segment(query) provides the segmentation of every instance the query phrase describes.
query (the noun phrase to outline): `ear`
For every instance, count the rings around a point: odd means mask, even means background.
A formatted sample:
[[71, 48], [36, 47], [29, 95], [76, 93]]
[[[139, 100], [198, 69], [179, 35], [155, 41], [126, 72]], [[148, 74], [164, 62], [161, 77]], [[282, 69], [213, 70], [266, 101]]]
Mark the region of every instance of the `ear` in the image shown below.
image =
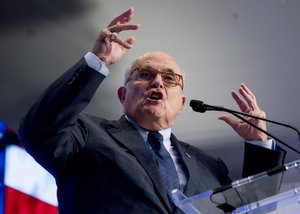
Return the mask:
[[184, 104], [185, 106], [186, 101], [186, 98], [183, 94], [182, 97], [182, 102], [181, 111], [182, 111]]
[[182, 99], [182, 106], [184, 106], [186, 102], [186, 98], [183, 94]]
[[126, 95], [126, 91], [127, 93], [126, 87], [123, 86], [119, 88], [118, 91], [118, 97], [121, 103], [123, 104], [125, 101]]

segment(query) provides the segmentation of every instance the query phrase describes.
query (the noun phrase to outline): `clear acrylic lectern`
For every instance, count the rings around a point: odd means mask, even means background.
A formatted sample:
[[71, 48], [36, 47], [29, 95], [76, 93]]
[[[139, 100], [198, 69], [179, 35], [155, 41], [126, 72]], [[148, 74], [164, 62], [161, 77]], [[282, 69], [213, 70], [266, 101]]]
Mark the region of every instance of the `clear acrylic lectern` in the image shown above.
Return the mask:
[[233, 182], [229, 185], [207, 191], [194, 196], [188, 197], [178, 190], [173, 191], [176, 206], [178, 207], [187, 214], [204, 214], [211, 213], [211, 210], [215, 210], [212, 214], [227, 213], [238, 214], [242, 213], [253, 214], [263, 214], [267, 213], [272, 214], [300, 214], [300, 160], [299, 160], [277, 167], [268, 171], [244, 178]]

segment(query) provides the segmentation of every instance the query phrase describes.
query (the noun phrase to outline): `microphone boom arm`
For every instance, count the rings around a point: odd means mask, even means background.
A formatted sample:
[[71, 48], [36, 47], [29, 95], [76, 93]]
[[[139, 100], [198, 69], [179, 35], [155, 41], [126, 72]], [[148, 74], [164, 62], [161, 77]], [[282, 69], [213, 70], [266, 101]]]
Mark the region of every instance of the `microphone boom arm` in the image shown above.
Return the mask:
[[300, 130], [297, 128], [291, 125], [260, 117], [250, 114], [242, 112], [237, 111], [220, 106], [214, 106], [208, 105], [202, 102], [203, 101], [194, 100], [190, 100], [190, 105], [194, 111], [203, 113], [206, 111], [220, 111], [229, 113], [240, 119], [245, 122], [274, 139], [282, 144], [288, 148], [299, 154], [300, 154], [300, 151], [283, 142], [282, 140], [252, 123], [245, 118], [241, 116], [239, 115], [241, 115], [261, 120], [286, 127], [291, 129], [297, 132], [299, 140], [300, 142]]
[[[300, 130], [297, 128], [289, 124], [287, 124], [272, 120], [265, 118], [260, 117], [250, 114], [242, 112], [237, 111], [223, 107], [219, 106], [211, 106], [206, 104], [202, 104], [205, 105], [207, 109], [206, 110], [224, 111], [228, 113], [230, 113], [234, 115], [234, 116], [238, 116], [236, 114], [247, 116], [250, 117], [272, 123], [278, 125], [284, 126], [285, 127], [290, 128], [296, 131], [298, 135], [299, 140], [300, 142]], [[234, 112], [235, 114], [233, 114]]]
[[[226, 112], [230, 113], [240, 119], [257, 129], [265, 134], [279, 142], [288, 148], [299, 154], [300, 154], [300, 151], [283, 142], [282, 140], [270, 133], [257, 126], [246, 119], [238, 114], [234, 112], [226, 111]], [[256, 118], [255, 116], [254, 118]], [[258, 117], [257, 119], [259, 119]]]

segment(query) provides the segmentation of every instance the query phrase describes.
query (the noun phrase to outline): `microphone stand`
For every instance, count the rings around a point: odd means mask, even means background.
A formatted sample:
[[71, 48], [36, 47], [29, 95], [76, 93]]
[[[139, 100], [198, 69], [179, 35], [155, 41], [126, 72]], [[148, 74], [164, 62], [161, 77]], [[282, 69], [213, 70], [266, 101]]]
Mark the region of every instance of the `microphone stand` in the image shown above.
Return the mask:
[[240, 115], [242, 115], [253, 118], [261, 120], [286, 127], [290, 128], [297, 132], [299, 140], [300, 140], [300, 130], [295, 127], [290, 125], [260, 117], [246, 113], [233, 110], [224, 107], [218, 106], [213, 106], [205, 104], [201, 101], [195, 100], [190, 100], [190, 105], [194, 111], [203, 113], [206, 111], [221, 111], [229, 113], [247, 123], [251, 126], [257, 129], [272, 138], [279, 142], [288, 148], [292, 150], [298, 154], [300, 154], [300, 151], [296, 149], [284, 142], [280, 139], [272, 134], [266, 131], [252, 123]]

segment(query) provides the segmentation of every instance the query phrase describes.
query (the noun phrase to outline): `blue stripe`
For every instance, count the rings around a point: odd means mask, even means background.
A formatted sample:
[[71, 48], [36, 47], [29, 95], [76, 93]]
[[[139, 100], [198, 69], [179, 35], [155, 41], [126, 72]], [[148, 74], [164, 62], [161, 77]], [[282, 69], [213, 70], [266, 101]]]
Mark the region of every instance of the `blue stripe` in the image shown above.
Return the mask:
[[272, 141], [272, 150], [276, 150], [276, 142], [273, 138]]

